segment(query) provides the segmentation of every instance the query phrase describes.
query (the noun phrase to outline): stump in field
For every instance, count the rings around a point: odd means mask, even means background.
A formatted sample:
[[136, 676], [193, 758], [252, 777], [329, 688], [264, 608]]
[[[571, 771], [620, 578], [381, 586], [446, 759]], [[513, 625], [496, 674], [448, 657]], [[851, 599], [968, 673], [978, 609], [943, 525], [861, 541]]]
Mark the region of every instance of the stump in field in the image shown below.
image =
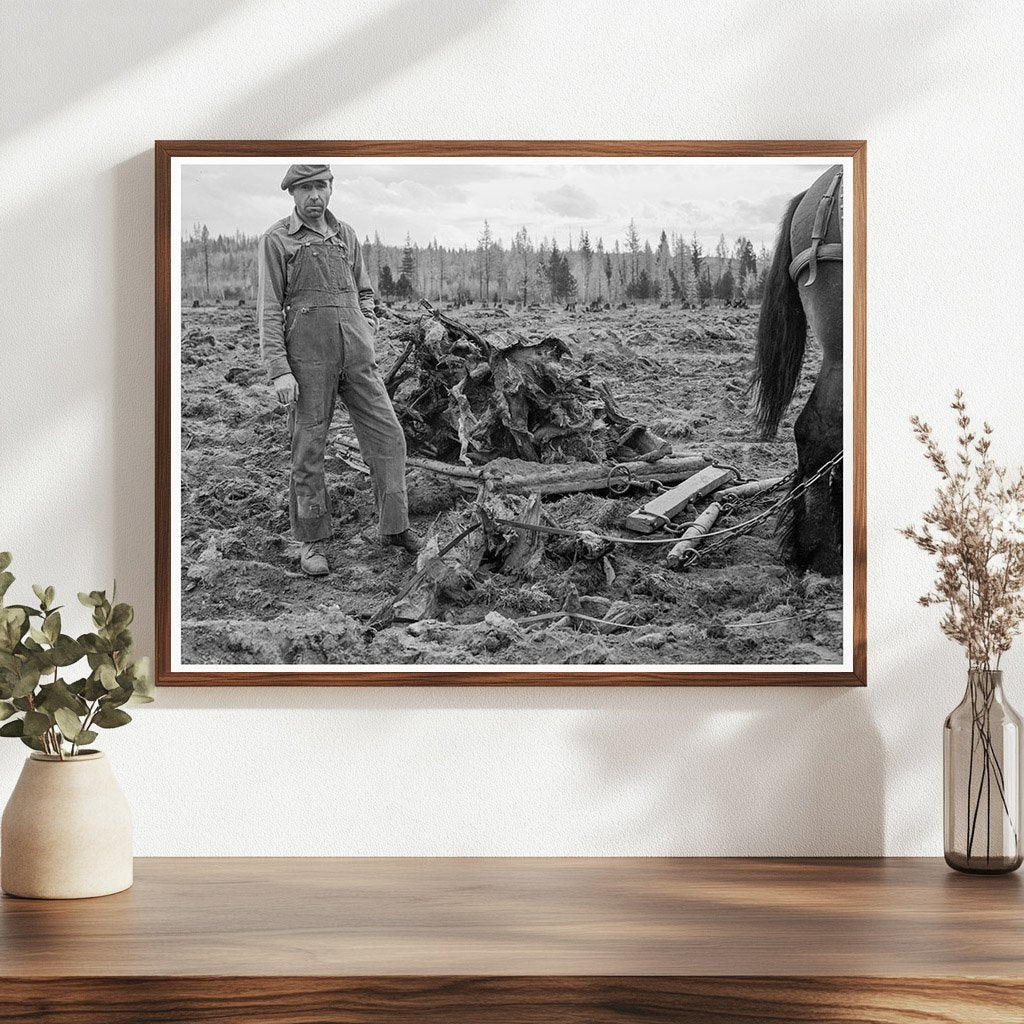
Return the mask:
[[412, 451], [448, 462], [457, 460], [466, 465], [482, 465], [498, 458], [515, 458], [537, 463], [620, 462], [670, 451], [670, 446], [618, 410], [609, 388], [576, 362], [568, 345], [557, 336], [527, 337], [507, 325], [480, 333], [425, 303], [426, 311], [418, 320], [408, 321], [398, 336], [403, 348], [385, 381]]

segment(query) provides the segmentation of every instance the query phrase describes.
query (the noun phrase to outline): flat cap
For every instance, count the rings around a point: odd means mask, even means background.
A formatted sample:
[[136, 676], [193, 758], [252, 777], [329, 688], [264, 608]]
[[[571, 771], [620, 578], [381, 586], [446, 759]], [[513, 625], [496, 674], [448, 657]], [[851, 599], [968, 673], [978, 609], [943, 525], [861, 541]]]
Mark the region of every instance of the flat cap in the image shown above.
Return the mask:
[[281, 185], [281, 190], [287, 190], [294, 186], [303, 182], [321, 179], [330, 181], [334, 178], [329, 165], [296, 165], [290, 166], [283, 179]]

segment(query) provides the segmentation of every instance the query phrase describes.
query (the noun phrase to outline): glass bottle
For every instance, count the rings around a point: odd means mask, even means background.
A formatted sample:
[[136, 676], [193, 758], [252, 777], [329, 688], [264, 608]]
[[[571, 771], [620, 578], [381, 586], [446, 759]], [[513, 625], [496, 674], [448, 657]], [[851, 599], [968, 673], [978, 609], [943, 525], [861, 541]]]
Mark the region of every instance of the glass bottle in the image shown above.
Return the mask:
[[1022, 795], [1020, 783], [1021, 767], [1021, 718], [1004, 699], [1001, 670], [971, 669], [964, 698], [944, 722], [944, 850], [946, 863], [956, 870], [975, 873], [1004, 873], [1016, 870], [1022, 864], [1021, 827]]

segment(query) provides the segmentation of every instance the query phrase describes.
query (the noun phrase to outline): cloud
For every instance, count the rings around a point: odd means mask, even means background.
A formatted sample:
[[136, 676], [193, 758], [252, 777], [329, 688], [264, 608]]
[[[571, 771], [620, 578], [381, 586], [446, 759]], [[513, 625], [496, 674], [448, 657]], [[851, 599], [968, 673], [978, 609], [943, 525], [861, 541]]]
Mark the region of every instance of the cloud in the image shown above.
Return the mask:
[[741, 221], [745, 220], [755, 224], [772, 223], [778, 223], [794, 193], [790, 192], [772, 194], [756, 202], [739, 199], [734, 200], [732, 205], [737, 219]]
[[598, 212], [599, 208], [595, 199], [582, 189], [576, 186], [566, 184], [556, 189], [544, 192], [536, 193], [535, 198], [539, 207], [564, 216], [575, 217], [594, 217]]

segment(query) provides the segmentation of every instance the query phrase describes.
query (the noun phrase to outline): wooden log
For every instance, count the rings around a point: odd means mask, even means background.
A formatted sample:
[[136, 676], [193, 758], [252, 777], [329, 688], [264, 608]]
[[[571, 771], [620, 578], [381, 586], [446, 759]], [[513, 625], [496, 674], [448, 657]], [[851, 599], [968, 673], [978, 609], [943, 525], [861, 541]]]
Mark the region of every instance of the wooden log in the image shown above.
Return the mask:
[[[538, 565], [543, 554], [544, 544], [544, 534], [538, 531], [519, 529], [513, 546], [503, 565], [503, 572], [510, 573], [517, 571], [532, 571]], [[521, 517], [523, 523], [535, 526], [540, 526], [542, 507], [540, 495], [535, 493], [531, 497], [527, 507]]]
[[398, 373], [412, 352], [419, 338], [414, 334], [410, 339], [404, 349], [390, 369], [384, 379], [384, 384], [389, 396], [393, 396], [393, 384]]
[[[472, 481], [477, 485], [483, 482], [484, 474], [482, 470], [446, 463], [441, 461], [412, 456], [406, 456], [407, 465], [437, 474]], [[358, 444], [345, 438], [335, 438], [335, 444], [346, 451], [358, 454], [360, 453]]]
[[700, 454], [661, 459], [656, 463], [639, 461], [619, 463], [614, 466], [593, 463], [549, 464], [532, 463], [521, 460], [495, 460], [484, 467], [484, 475], [495, 490], [528, 493], [532, 491], [543, 494], [571, 493], [588, 490], [601, 490], [630, 481], [658, 480], [662, 482], [676, 482], [691, 477], [709, 465], [709, 460]]
[[[452, 478], [455, 485], [473, 492], [485, 482], [496, 492], [519, 494], [564, 494], [608, 489], [610, 474], [612, 484], [620, 485], [631, 480], [638, 482], [654, 480], [669, 484], [687, 479], [708, 466], [709, 460], [701, 455], [685, 455], [665, 458], [653, 463], [641, 461], [622, 463], [611, 466], [591, 463], [559, 464], [532, 463], [524, 460], [497, 459], [478, 469], [415, 456], [407, 456], [407, 465], [432, 473]], [[334, 443], [346, 452], [359, 454], [358, 443], [339, 436]]]
[[725, 501], [747, 499], [778, 485], [782, 481], [782, 477], [762, 480], [755, 480], [725, 488], [719, 491], [717, 495], [718, 499]]
[[[539, 493], [545, 495], [565, 494], [606, 490], [609, 485], [607, 471], [595, 476], [538, 479], [530, 476], [495, 477], [487, 479], [495, 492], [519, 494]], [[631, 466], [632, 478], [617, 474], [612, 480], [613, 483], [620, 484], [631, 478], [635, 483], [654, 479], [666, 484], [673, 484], [689, 478], [706, 465], [706, 460], [699, 459], [695, 463], [672, 459], [673, 465], [665, 466], [669, 459], [657, 464], [636, 463], [620, 464]], [[471, 491], [470, 480], [455, 480], [457, 486]]]
[[624, 526], [633, 532], [649, 534], [661, 529], [689, 503], [718, 489], [734, 475], [732, 470], [709, 465], [666, 492], [658, 495], [627, 517]]
[[722, 508], [719, 503], [713, 502], [701, 514], [690, 528], [686, 530], [681, 539], [670, 551], [666, 560], [669, 566], [673, 568], [687, 565], [692, 558], [690, 552], [695, 551], [706, 534], [710, 532], [717, 520]]

